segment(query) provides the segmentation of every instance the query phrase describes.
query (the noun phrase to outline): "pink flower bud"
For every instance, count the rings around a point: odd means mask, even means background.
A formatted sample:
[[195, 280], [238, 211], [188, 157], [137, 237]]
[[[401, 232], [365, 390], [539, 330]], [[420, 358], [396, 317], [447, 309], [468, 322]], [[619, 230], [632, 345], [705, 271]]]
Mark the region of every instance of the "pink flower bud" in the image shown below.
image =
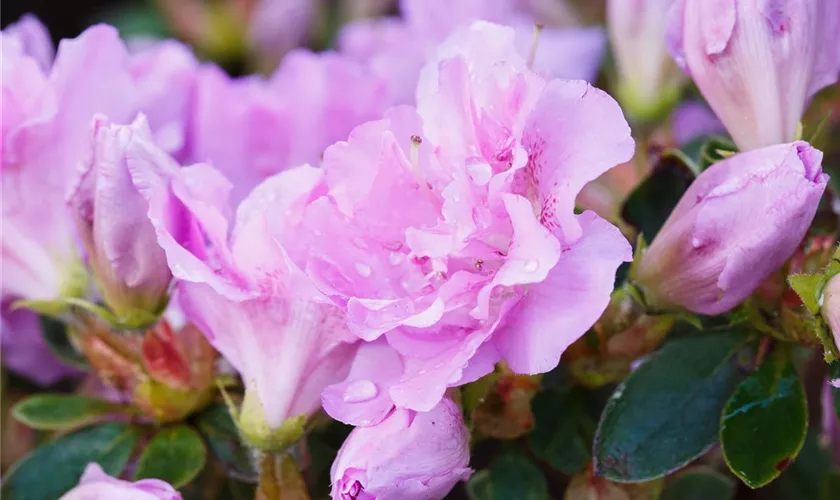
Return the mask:
[[108, 476], [97, 463], [89, 463], [78, 485], [59, 500], [110, 500], [114, 499], [133, 500], [182, 500], [180, 493], [167, 483], [156, 479], [145, 479], [133, 483]]
[[728, 130], [742, 151], [794, 140], [800, 118], [808, 101], [818, 90], [835, 82], [840, 71], [840, 2], [817, 0], [773, 0], [753, 1], [731, 0], [678, 0], [671, 10], [667, 37], [669, 48], [676, 61], [691, 75], [702, 93]]
[[719, 314], [733, 308], [753, 292], [759, 284], [788, 259], [801, 242], [814, 216], [828, 179], [821, 169], [822, 153], [804, 142], [799, 141], [735, 155], [714, 165], [700, 175], [688, 189], [644, 255], [633, 277], [642, 287], [649, 302], [654, 306], [667, 308], [680, 307], [702, 314]]
[[374, 427], [357, 427], [346, 439], [331, 469], [333, 500], [358, 500], [399, 498], [403, 500], [418, 500], [444, 497], [458, 481], [467, 479], [472, 471], [468, 468], [469, 456], [469, 434], [464, 424], [460, 409], [450, 399], [444, 399], [430, 411], [418, 413], [410, 410], [397, 409], [387, 418]]
[[675, 0], [610, 0], [607, 4], [608, 26], [612, 46], [619, 72], [619, 82], [618, 95], [622, 105], [629, 114], [641, 120], [654, 117], [672, 105], [679, 96], [685, 76], [669, 55], [664, 39], [668, 10]]
[[[80, 164], [78, 176], [71, 188], [68, 200], [76, 220], [76, 224], [87, 253], [87, 259], [107, 304], [120, 319], [129, 318], [136, 310], [157, 315], [166, 303], [167, 291], [172, 276], [167, 264], [164, 252], [157, 243], [155, 229], [149, 215], [149, 198], [154, 190], [166, 190], [165, 179], [178, 169], [178, 165], [154, 143], [145, 117], [141, 115], [131, 126], [111, 124], [101, 116], [94, 119], [92, 148], [88, 160]], [[183, 232], [188, 232], [189, 222], [179, 211], [174, 209], [163, 218]]]

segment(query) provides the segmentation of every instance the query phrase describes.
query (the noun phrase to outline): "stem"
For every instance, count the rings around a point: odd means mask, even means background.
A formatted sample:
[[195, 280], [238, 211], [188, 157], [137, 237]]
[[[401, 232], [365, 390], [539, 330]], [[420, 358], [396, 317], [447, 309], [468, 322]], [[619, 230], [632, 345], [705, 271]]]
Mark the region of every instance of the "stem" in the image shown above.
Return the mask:
[[260, 473], [256, 500], [281, 500], [280, 488], [278, 481], [277, 461], [275, 455], [270, 453], [262, 453], [259, 462], [259, 469]]
[[256, 497], [256, 500], [311, 500], [306, 485], [293, 457], [287, 453], [278, 455], [270, 452], [263, 452], [259, 462], [260, 475]]

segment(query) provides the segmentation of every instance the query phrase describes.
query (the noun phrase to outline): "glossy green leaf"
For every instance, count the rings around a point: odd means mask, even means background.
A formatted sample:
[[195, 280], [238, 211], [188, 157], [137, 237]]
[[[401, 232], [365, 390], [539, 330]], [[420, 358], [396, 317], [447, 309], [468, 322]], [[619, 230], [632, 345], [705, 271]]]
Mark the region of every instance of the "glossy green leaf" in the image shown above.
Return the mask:
[[537, 394], [532, 404], [535, 421], [535, 427], [528, 437], [530, 448], [536, 457], [546, 462], [556, 469], [567, 474], [574, 474], [582, 471], [591, 458], [591, 440], [586, 439], [582, 432], [583, 420], [589, 418], [584, 411], [583, 395], [581, 388], [563, 391], [553, 391], [545, 390]]
[[690, 468], [680, 472], [669, 481], [661, 495], [660, 500], [730, 500], [735, 497], [737, 483], [730, 477], [704, 466]]
[[157, 478], [172, 484], [175, 488], [179, 488], [189, 483], [204, 467], [206, 460], [206, 450], [204, 444], [196, 431], [184, 425], [179, 425], [161, 430], [148, 444], [143, 450], [138, 459], [134, 474], [134, 479]]
[[593, 463], [595, 473], [615, 481], [638, 482], [655, 479], [682, 467], [706, 451], [717, 441], [720, 412], [742, 377], [741, 358], [735, 354], [748, 342], [749, 337], [741, 333], [721, 331], [700, 333], [670, 342], [634, 371], [615, 391], [604, 410], [595, 436]]
[[118, 476], [125, 467], [140, 436], [139, 430], [129, 424], [111, 422], [85, 428], [63, 436], [36, 449], [21, 460], [7, 473], [2, 482], [2, 496], [4, 500], [56, 500], [77, 484], [86, 466], [91, 462], [97, 462], [108, 475]]
[[694, 179], [694, 174], [682, 155], [665, 153], [655, 164], [650, 175], [629, 195], [624, 204], [621, 214], [623, 219], [629, 224], [637, 228], [648, 242], [652, 242], [658, 232], [685, 191]]
[[197, 421], [198, 428], [207, 442], [211, 451], [225, 467], [229, 475], [238, 479], [248, 482], [256, 482], [257, 474], [248, 451], [241, 442], [238, 431], [226, 406], [222, 404], [217, 404], [209, 407], [200, 414]]
[[89, 365], [83, 354], [73, 345], [68, 336], [66, 326], [61, 322], [48, 316], [40, 316], [42, 336], [45, 342], [52, 353], [63, 362], [76, 368], [83, 369], [88, 369]]
[[13, 407], [12, 414], [16, 419], [32, 428], [43, 430], [63, 430], [81, 427], [104, 415], [131, 411], [128, 407], [111, 403], [100, 399], [76, 395], [58, 394], [39, 394], [27, 398]]
[[762, 364], [759, 368], [739, 385], [727, 403], [721, 418], [721, 443], [725, 459], [731, 470], [749, 486], [753, 488], [762, 487], [779, 476], [796, 457], [803, 444], [807, 431], [807, 412], [804, 388], [794, 366], [783, 349], [776, 349]]
[[474, 474], [467, 486], [468, 495], [473, 500], [506, 500], [510, 499], [525, 500], [549, 500], [548, 487], [545, 478], [539, 468], [527, 458], [517, 453], [506, 453], [495, 460], [488, 469]]

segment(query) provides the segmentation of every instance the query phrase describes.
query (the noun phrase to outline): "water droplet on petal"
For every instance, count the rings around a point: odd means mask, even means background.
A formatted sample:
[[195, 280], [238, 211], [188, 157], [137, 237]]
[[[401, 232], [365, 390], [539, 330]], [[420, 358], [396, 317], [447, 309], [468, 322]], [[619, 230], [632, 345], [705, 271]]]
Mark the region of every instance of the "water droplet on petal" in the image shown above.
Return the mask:
[[367, 245], [364, 239], [360, 237], [356, 237], [353, 241], [355, 246], [356, 246], [363, 249], [367, 248]]
[[371, 275], [372, 271], [371, 267], [363, 263], [359, 262], [358, 261], [355, 265], [356, 270], [358, 274], [364, 277], [367, 277]]
[[398, 252], [392, 252], [389, 257], [389, 261], [392, 265], [396, 266], [400, 264], [404, 259], [404, 255], [402, 253]]
[[529, 260], [524, 264], [523, 268], [525, 272], [534, 272], [538, 269], [539, 265], [537, 261], [535, 260]]
[[378, 387], [372, 382], [368, 380], [358, 380], [350, 383], [345, 389], [342, 398], [345, 403], [359, 403], [371, 400], [376, 397], [379, 393]]

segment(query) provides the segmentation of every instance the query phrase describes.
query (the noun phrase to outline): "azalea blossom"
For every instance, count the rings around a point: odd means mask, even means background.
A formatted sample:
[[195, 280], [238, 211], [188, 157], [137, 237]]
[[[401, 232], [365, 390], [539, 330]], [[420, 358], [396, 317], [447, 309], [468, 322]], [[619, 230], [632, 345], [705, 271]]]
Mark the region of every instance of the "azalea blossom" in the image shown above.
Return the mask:
[[715, 164], [699, 175], [682, 197], [640, 261], [634, 277], [646, 292], [646, 298], [653, 307], [666, 308], [680, 307], [702, 314], [720, 314], [731, 309], [748, 297], [769, 275], [783, 265], [801, 243], [815, 214], [829, 178], [821, 169], [822, 152], [802, 141], [737, 154]]
[[146, 479], [135, 482], [126, 481], [111, 477], [103, 470], [99, 464], [93, 462], [88, 464], [78, 486], [62, 496], [60, 500], [109, 500], [113, 499], [128, 500], [182, 500], [181, 494], [170, 485], [164, 481], [156, 479]]
[[259, 76], [232, 79], [216, 66], [210, 65], [202, 67], [198, 74], [193, 106], [190, 162], [209, 162], [233, 182], [232, 202], [237, 204], [262, 180], [274, 174], [304, 163], [316, 164], [327, 146], [346, 137], [352, 128], [368, 120], [379, 118], [383, 110], [384, 83], [365, 72], [363, 66], [339, 54], [328, 52], [317, 54], [304, 50], [295, 50], [288, 54], [269, 80]]
[[472, 472], [469, 468], [469, 434], [459, 407], [449, 399], [444, 399], [428, 412], [417, 413], [410, 410], [396, 410], [377, 426], [355, 429], [345, 440], [331, 469], [333, 500], [379, 499], [392, 499], [419, 500], [443, 498], [458, 481], [468, 479]]
[[[440, 47], [439, 57], [425, 68], [418, 88], [419, 108], [399, 107], [387, 112], [384, 119], [358, 126], [346, 141], [328, 147], [323, 158], [323, 183], [313, 186], [299, 215], [290, 211], [281, 223], [272, 223], [272, 235], [322, 291], [345, 310], [351, 331], [368, 342], [385, 339], [387, 346], [373, 350], [364, 345], [359, 352], [376, 371], [363, 379], [354, 368], [341, 390], [326, 390], [324, 404], [332, 416], [349, 423], [372, 425], [381, 420], [391, 405], [422, 411], [435, 407], [447, 387], [467, 383], [491, 371], [495, 362], [503, 360], [517, 373], [540, 373], [555, 367], [563, 351], [590, 327], [608, 304], [617, 266], [630, 258], [630, 246], [617, 229], [593, 213], [574, 214], [574, 198], [587, 182], [632, 156], [634, 147], [627, 124], [613, 98], [581, 81], [546, 80], [531, 70], [516, 48], [514, 29], [480, 22], [458, 32]], [[351, 380], [366, 393], [368, 397], [355, 397]]]
[[[301, 435], [306, 418], [320, 408], [320, 393], [323, 388], [342, 379], [348, 372], [358, 341], [347, 329], [342, 311], [321, 294], [272, 237], [267, 228], [274, 224], [293, 223], [297, 209], [307, 200], [308, 190], [319, 183], [323, 174], [320, 170], [306, 167], [282, 173], [268, 179], [239, 204], [231, 234], [226, 200], [232, 186], [219, 172], [207, 165], [194, 165], [180, 170], [173, 176], [168, 188], [152, 196], [151, 216], [174, 276], [179, 279], [179, 302], [187, 318], [202, 330], [216, 349], [240, 372], [246, 388], [245, 399], [237, 422], [244, 436], [253, 446], [278, 451], [294, 443]], [[182, 204], [186, 206], [208, 240], [180, 240], [166, 223], [169, 208]]]
[[666, 36], [672, 56], [692, 78], [742, 151], [796, 140], [797, 128], [808, 101], [819, 90], [836, 82], [840, 73], [840, 2], [820, 0], [758, 1], [723, 0], [677, 0], [672, 7]]
[[[400, 5], [404, 17], [363, 20], [349, 24], [341, 30], [338, 45], [340, 52], [365, 64], [373, 74], [387, 82], [387, 101], [391, 104], [414, 104], [418, 77], [423, 66], [429, 58], [434, 56], [436, 47], [457, 28], [479, 20], [509, 25], [515, 29], [515, 45], [523, 58], [533, 57], [533, 66], [551, 76], [595, 80], [606, 46], [606, 37], [601, 27], [553, 27], [556, 22], [571, 23], [570, 9], [559, 2], [551, 2], [512, 0], [459, 0], [455, 2], [439, 0], [401, 0]], [[534, 31], [537, 23], [549, 23], [541, 31], [535, 45]]]

